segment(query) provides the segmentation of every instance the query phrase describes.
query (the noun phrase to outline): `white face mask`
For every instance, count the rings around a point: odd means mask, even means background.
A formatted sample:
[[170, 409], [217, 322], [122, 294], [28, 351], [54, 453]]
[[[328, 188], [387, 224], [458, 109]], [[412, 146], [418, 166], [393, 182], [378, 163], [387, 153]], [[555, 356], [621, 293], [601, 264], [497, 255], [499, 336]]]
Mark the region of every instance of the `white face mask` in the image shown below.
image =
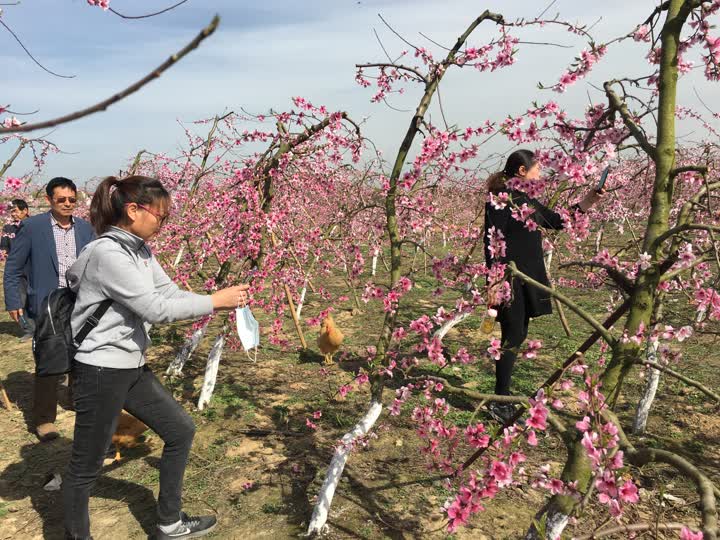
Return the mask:
[[[260, 342], [259, 331], [259, 325], [248, 306], [240, 308], [239, 306], [235, 311], [237, 328], [237, 333], [249, 359], [254, 362], [257, 360], [257, 348]], [[255, 349], [254, 358], [250, 356], [249, 350]]]

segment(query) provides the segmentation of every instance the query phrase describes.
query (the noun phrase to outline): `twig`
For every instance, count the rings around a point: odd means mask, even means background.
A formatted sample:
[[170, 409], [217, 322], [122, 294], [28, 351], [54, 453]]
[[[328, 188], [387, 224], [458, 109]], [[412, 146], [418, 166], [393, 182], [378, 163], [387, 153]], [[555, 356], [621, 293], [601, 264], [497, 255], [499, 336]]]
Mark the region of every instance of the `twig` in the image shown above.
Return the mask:
[[548, 42], [523, 41], [519, 41], [516, 43], [521, 44], [535, 45], [548, 46], [553, 46], [566, 49], [573, 48], [573, 46], [571, 45], [565, 45], [556, 43]]
[[159, 15], [176, 8], [188, 1], [189, 0], [181, 0], [181, 1], [171, 6], [160, 11], [144, 15], [136, 16], [130, 16], [122, 14], [118, 12], [112, 8], [109, 8], [109, 11], [122, 18], [127, 19], [140, 19], [147, 18]]
[[635, 523], [637, 524], [621, 525], [600, 531], [595, 532], [591, 534], [578, 537], [574, 537], [574, 540], [592, 540], [619, 533], [626, 533], [644, 531], [656, 529], [659, 530], [681, 530], [685, 525], [678, 523]]
[[295, 431], [281, 430], [266, 429], [254, 428], [243, 428], [241, 429], [236, 429], [233, 431], [249, 436], [265, 436], [274, 435], [293, 436], [297, 436], [301, 437], [309, 434]]
[[595, 268], [601, 268], [605, 270], [610, 278], [626, 293], [631, 294], [634, 287], [633, 282], [619, 270], [608, 265], [591, 261], [587, 262], [579, 261], [573, 261], [562, 264], [558, 267], [562, 269], [577, 266]]
[[435, 41], [428, 36], [426, 35], [422, 32], [418, 32], [420, 36], [424, 37], [426, 39], [437, 46], [447, 51], [450, 51], [451, 49]]
[[415, 50], [419, 49], [411, 43], [410, 43], [390, 25], [382, 16], [383, 15], [378, 14], [378, 16], [388, 29], [392, 32], [402, 41]]
[[192, 41], [181, 50], [170, 57], [154, 70], [143, 78], [124, 90], [90, 107], [47, 121], [6, 128], [0, 128], [0, 133], [26, 132], [55, 126], [73, 121], [104, 110], [139, 90], [154, 79], [158, 78], [169, 68], [175, 64], [190, 52], [195, 49], [208, 37], [215, 31], [221, 19], [216, 15], [208, 26], [203, 29]]
[[536, 17], [536, 19], [540, 19], [556, 2], [558, 0], [552, 0], [548, 6]]
[[15, 151], [0, 169], [0, 177], [3, 177], [7, 171], [13, 163], [27, 143], [27, 140], [22, 140]]
[[360, 69], [371, 68], [389, 68], [406, 71], [411, 73], [415, 75], [422, 82], [427, 82], [426, 77], [416, 69], [409, 66], [393, 63], [365, 63], [363, 64], [356, 64], [356, 68]]
[[389, 63], [394, 63], [393, 59], [391, 57], [384, 46], [376, 30], [374, 29], [373, 28], [373, 32], [381, 48], [385, 54], [388, 59]]
[[76, 75], [63, 75], [52, 71], [44, 66], [34, 57], [23, 43], [10, 27], [6, 24], [0, 18], [0, 24], [9, 32], [35, 64], [48, 73], [57, 77], [62, 78], [74, 78]]

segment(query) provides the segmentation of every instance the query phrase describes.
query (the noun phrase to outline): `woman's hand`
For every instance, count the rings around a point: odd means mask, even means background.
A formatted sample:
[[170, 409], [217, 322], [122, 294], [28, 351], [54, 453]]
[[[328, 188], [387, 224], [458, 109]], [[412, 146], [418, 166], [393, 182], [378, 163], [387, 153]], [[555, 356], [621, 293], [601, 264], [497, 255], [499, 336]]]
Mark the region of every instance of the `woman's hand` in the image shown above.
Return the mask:
[[593, 189], [580, 201], [579, 206], [583, 212], [587, 211], [591, 207], [598, 202], [601, 201], [605, 193], [606, 193], [604, 189], [598, 190]]
[[211, 295], [214, 309], [218, 310], [223, 309], [232, 309], [238, 307], [243, 307], [247, 304], [249, 297], [248, 293], [249, 285], [244, 284], [223, 289]]

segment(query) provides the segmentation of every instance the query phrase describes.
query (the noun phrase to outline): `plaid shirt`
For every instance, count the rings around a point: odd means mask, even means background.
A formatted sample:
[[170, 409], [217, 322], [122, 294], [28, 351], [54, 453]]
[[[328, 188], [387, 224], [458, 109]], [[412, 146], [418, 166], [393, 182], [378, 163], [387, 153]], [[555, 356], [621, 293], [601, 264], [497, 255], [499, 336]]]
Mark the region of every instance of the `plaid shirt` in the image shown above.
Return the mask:
[[65, 273], [75, 261], [77, 257], [74, 222], [72, 216], [70, 219], [70, 227], [66, 228], [62, 228], [51, 213], [50, 219], [55, 243], [58, 262], [59, 280], [58, 287], [67, 287], [67, 282]]

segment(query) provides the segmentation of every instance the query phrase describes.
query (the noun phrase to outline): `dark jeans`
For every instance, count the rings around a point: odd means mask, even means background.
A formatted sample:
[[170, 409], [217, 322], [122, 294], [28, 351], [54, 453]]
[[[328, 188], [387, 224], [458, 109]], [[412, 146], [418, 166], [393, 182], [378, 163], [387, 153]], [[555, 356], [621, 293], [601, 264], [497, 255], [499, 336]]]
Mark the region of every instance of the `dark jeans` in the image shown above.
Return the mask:
[[130, 369], [116, 369], [93, 366], [76, 362], [73, 368], [73, 387], [76, 416], [72, 456], [63, 484], [63, 499], [66, 535], [70, 538], [88, 538], [90, 534], [88, 503], [90, 491], [102, 467], [104, 457], [117, 426], [119, 414], [123, 408], [136, 417], [161, 437], [165, 443], [159, 466], [160, 474], [160, 487], [158, 499], [158, 523], [164, 526], [180, 520], [182, 483], [195, 429], [193, 421], [151, 371], [147, 366]]
[[[58, 387], [67, 380], [65, 375], [56, 375], [58, 376], [40, 377], [34, 376], [33, 401], [32, 417], [35, 429], [39, 425], [55, 422], [57, 414], [58, 396]], [[30, 317], [26, 304], [27, 297], [26, 292], [27, 285], [24, 277], [21, 281], [21, 288], [20, 295], [25, 307], [23, 316], [18, 323], [25, 333], [33, 333], [35, 329], [34, 319]], [[67, 382], [69, 388], [72, 382]]]
[[42, 377], [34, 376], [33, 420], [36, 428], [40, 425], [47, 423], [55, 423], [57, 412], [58, 398], [57, 394], [60, 383], [66, 379], [65, 375], [52, 376]]
[[510, 395], [511, 378], [518, 351], [527, 337], [529, 322], [524, 298], [521, 289], [515, 287], [513, 301], [501, 308], [498, 318], [501, 326], [501, 341], [502, 353], [501, 357], [496, 363], [496, 376], [495, 395]]

